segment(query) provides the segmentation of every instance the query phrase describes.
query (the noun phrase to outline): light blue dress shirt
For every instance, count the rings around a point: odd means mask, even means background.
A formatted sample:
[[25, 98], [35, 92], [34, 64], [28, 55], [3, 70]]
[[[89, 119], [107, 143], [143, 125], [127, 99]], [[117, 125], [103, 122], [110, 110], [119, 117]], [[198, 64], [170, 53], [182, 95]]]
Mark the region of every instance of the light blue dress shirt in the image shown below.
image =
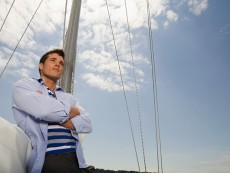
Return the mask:
[[[78, 133], [90, 133], [92, 130], [91, 120], [90, 119], [87, 112], [81, 107], [76, 99], [71, 94], [63, 92], [63, 90], [59, 87], [55, 88], [56, 99], [50, 96], [49, 95], [46, 86], [42, 84], [43, 80], [40, 84], [36, 79], [22, 79], [17, 82], [14, 86], [13, 91], [13, 103], [12, 108], [15, 120], [17, 124], [25, 133], [30, 139], [32, 144], [32, 151], [28, 166], [28, 173], [40, 173], [42, 169], [44, 162], [47, 146], [48, 141], [47, 137], [48, 129], [48, 122], [52, 122], [63, 123], [69, 119], [68, 114], [70, 110], [71, 106], [75, 106], [80, 109], [80, 115], [73, 118], [71, 120], [74, 125], [76, 130], [71, 132], [73, 137], [76, 138], [76, 153], [79, 163], [79, 167], [83, 168], [87, 167], [84, 157], [81, 145], [78, 138]], [[38, 92], [37, 91], [43, 92], [42, 94]]]

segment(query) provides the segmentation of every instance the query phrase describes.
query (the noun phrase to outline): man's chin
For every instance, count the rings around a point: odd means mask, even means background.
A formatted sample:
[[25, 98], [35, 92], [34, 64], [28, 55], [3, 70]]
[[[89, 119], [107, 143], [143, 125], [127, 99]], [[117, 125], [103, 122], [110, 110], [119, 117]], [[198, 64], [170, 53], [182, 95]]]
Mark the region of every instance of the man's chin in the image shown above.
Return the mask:
[[54, 76], [50, 77], [50, 79], [56, 82], [61, 78], [59, 77]]

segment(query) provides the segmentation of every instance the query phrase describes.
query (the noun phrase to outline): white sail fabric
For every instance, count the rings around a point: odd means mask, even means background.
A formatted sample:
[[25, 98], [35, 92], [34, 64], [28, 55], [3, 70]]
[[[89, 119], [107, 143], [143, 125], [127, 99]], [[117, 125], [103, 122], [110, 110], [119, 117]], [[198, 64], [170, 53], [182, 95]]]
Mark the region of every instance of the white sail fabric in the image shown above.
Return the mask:
[[21, 129], [14, 124], [12, 124], [0, 117], [0, 172], [3, 173], [12, 172], [22, 173], [26, 173], [26, 166], [28, 162], [30, 155], [32, 149], [30, 140]]

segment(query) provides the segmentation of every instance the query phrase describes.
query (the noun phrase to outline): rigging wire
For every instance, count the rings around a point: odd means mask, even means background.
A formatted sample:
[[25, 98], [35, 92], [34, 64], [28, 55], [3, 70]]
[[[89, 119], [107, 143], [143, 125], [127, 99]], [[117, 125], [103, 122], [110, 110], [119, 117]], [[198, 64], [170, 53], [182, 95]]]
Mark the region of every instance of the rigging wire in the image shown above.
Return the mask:
[[127, 99], [125, 90], [124, 85], [123, 79], [121, 71], [120, 62], [118, 56], [116, 45], [113, 29], [112, 25], [109, 11], [108, 4], [107, 0], [105, 0], [106, 2], [107, 10], [109, 18], [110, 26], [113, 38], [113, 40], [116, 56], [119, 69], [121, 81], [122, 83], [123, 93], [125, 100], [127, 112], [128, 113], [129, 123], [132, 135], [132, 138], [135, 150], [136, 157], [139, 171], [140, 173], [140, 166], [137, 153], [136, 146], [134, 138], [134, 134], [133, 132], [131, 120], [129, 111]]
[[7, 62], [7, 63], [4, 68], [2, 72], [1, 73], [0, 78], [1, 78], [8, 65], [12, 58], [16, 50], [22, 39], [28, 28], [34, 17], [41, 5], [43, 1], [44, 0], [41, 0], [35, 12], [29, 22], [21, 37], [18, 42], [9, 59]]
[[136, 96], [137, 109], [138, 113], [139, 123], [141, 136], [142, 146], [143, 158], [144, 160], [145, 172], [147, 172], [146, 163], [145, 155], [144, 144], [143, 132], [141, 119], [140, 112], [139, 98], [137, 86], [136, 73], [134, 61], [133, 56], [132, 41], [131, 42], [130, 29], [129, 25], [128, 12], [127, 7], [126, 0], [124, 0], [125, 3], [126, 17], [128, 30], [130, 50], [131, 52], [132, 62], [133, 74], [135, 86]]
[[154, 105], [155, 117], [156, 135], [157, 154], [158, 172], [159, 173], [159, 172], [161, 168], [161, 172], [163, 173], [162, 153], [161, 149], [161, 145], [160, 128], [160, 122], [159, 118], [158, 103], [157, 90], [156, 79], [156, 75], [154, 55], [153, 42], [153, 38], [151, 28], [151, 20], [149, 6], [149, 0], [146, 0], [147, 4], [148, 21], [149, 35], [149, 39], [150, 49], [151, 57], [152, 75], [152, 83], [154, 98]]
[[63, 34], [63, 48], [64, 50], [65, 38], [65, 30], [66, 20], [67, 8], [68, 0], [66, 0], [65, 6], [65, 10], [64, 14], [65, 12], [64, 17], [64, 21]]
[[16, 0], [13, 0], [13, 1], [9, 10], [4, 20], [0, 29], [0, 33], [6, 21], [11, 10], [15, 1]]

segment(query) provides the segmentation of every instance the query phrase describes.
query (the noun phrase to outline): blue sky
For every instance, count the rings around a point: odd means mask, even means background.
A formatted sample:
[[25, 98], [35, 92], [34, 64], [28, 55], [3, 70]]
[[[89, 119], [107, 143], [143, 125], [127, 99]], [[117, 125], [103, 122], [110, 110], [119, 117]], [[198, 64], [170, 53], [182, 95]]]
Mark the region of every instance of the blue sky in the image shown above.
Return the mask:
[[[229, 90], [230, 86], [230, 62], [229, 57], [230, 29], [229, 12], [230, 4], [229, 0], [174, 0], [170, 1], [164, 0], [150, 0], [152, 30], [157, 82], [157, 88], [164, 172], [177, 173], [230, 173], [230, 167], [230, 119], [229, 112], [230, 94]], [[82, 1], [81, 17], [79, 26], [74, 95], [79, 98], [81, 105], [90, 113], [94, 129], [93, 133], [87, 136], [83, 144], [87, 162], [99, 168], [119, 170], [138, 170], [121, 83], [105, 1], [101, 0]], [[42, 4], [3, 75], [0, 79], [0, 99], [1, 111], [0, 116], [14, 123], [11, 108], [11, 93], [13, 83], [22, 78], [29, 77], [38, 77], [37, 64], [41, 55], [50, 49], [62, 46], [64, 12], [65, 0], [57, 1], [51, 0]], [[148, 34], [146, 6], [146, 1], [127, 0], [127, 5], [138, 90], [138, 99], [142, 128], [147, 171], [157, 171], [155, 129], [151, 69]], [[135, 87], [128, 36], [124, 1], [117, 0], [108, 2], [121, 68], [125, 86], [128, 104], [141, 171], [144, 171], [144, 165], [142, 151]], [[40, 1], [36, 0], [30, 2], [23, 0], [16, 0], [11, 12], [0, 34], [0, 71], [1, 73], [26, 26]], [[1, 25], [13, 0], [0, 1], [0, 23]]]

